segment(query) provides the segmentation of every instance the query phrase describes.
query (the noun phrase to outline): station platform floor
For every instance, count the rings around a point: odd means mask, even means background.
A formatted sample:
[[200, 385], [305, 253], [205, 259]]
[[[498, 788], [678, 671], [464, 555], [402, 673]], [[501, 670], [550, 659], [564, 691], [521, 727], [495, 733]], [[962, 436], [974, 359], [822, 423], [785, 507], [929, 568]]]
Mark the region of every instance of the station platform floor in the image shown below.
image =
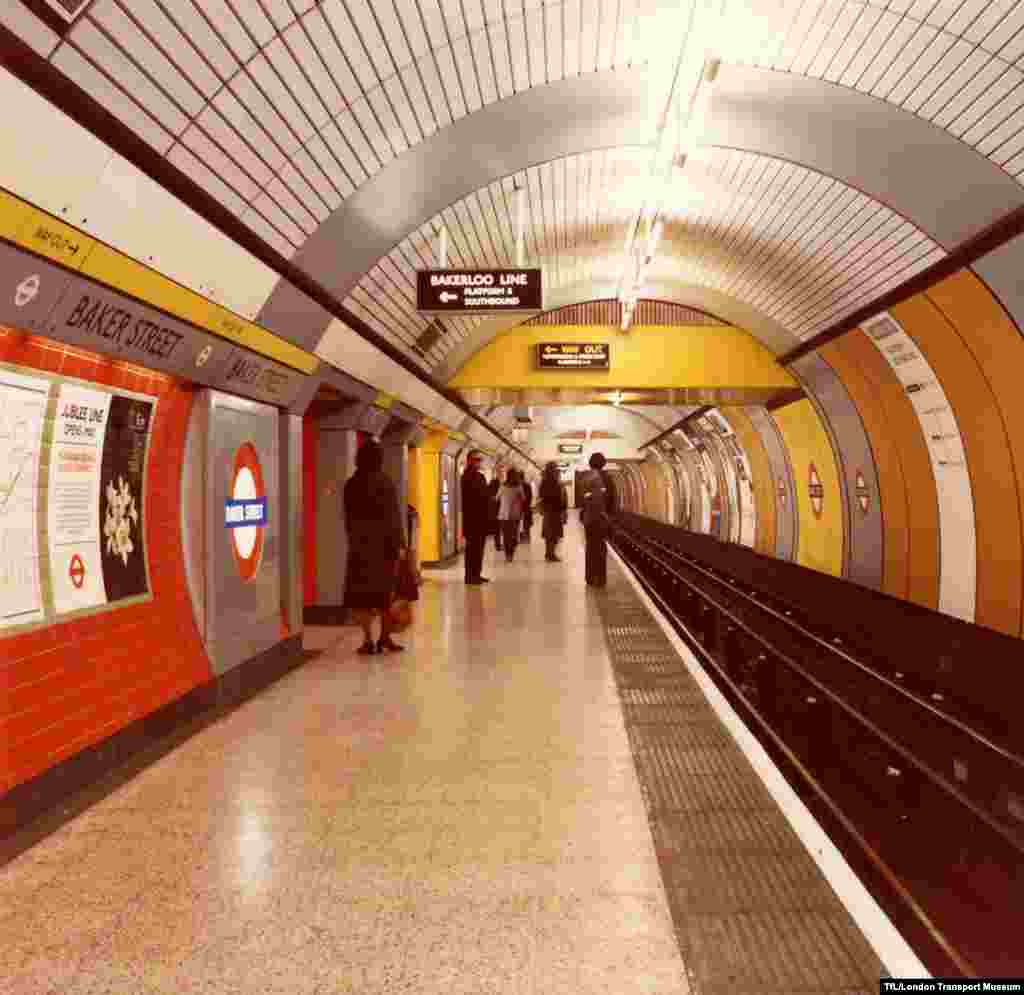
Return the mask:
[[[460, 566], [427, 574], [414, 627], [400, 638], [406, 652], [369, 658], [354, 654], [362, 634], [354, 628], [306, 630], [307, 663], [189, 740], [0, 869], [0, 992], [24, 995], [191, 993], [443, 993], [447, 995], [661, 995], [805, 992], [839, 995], [877, 991], [881, 965], [748, 765], [728, 752], [729, 737], [700, 712], [701, 693], [676, 659], [672, 673], [654, 623], [619, 567], [609, 561], [609, 588], [598, 592], [584, 585], [582, 534], [570, 524], [559, 564], [545, 562], [539, 536], [510, 563], [488, 548], [485, 588], [465, 588]], [[679, 767], [659, 788], [655, 768], [672, 759], [655, 740], [673, 721], [643, 725], [643, 703], [662, 713], [680, 703], [694, 732], [688, 750], [691, 772]], [[704, 784], [695, 793], [678, 779]]]

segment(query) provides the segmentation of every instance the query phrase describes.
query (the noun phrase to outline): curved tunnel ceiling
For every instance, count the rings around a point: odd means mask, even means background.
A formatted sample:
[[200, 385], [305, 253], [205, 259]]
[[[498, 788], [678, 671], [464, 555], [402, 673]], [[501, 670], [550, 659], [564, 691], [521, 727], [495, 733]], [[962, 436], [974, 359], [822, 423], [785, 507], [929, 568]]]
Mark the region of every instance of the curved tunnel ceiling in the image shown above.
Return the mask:
[[[533, 422], [529, 427], [531, 438], [530, 447], [536, 449], [535, 440], [538, 435], [552, 440], [563, 434], [587, 430], [611, 433], [633, 446], [641, 445], [692, 410], [687, 408], [650, 407], [641, 412], [625, 406], [619, 407], [608, 405], [581, 405], [577, 406], [537, 406], [532, 409]], [[517, 424], [514, 415], [514, 407], [498, 406], [489, 409], [488, 418], [510, 434]]]
[[[788, 343], [812, 336], [942, 258], [942, 248], [893, 211], [852, 188], [806, 168], [750, 153], [707, 148], [676, 175], [660, 249], [652, 264], [647, 286], [691, 285], [736, 302], [757, 318], [744, 326], [759, 337], [765, 320], [786, 331]], [[380, 332], [412, 345], [429, 320], [415, 313], [415, 269], [432, 264], [432, 244], [426, 233], [443, 221], [449, 230], [449, 264], [456, 266], [503, 266], [515, 258], [515, 235], [505, 216], [514, 182], [529, 190], [528, 261], [544, 268], [546, 305], [565, 302], [564, 292], [578, 286], [590, 299], [598, 288], [616, 288], [628, 226], [642, 197], [649, 155], [645, 149], [610, 149], [556, 160], [492, 184], [455, 204], [405, 239], [363, 277], [345, 303]], [[428, 358], [440, 362], [464, 340], [483, 345], [480, 320], [444, 321], [447, 333], [435, 343]], [[784, 344], [773, 336], [764, 343], [774, 351]]]
[[[653, 137], [647, 56], [665, 36], [661, 16], [672, 5], [650, 0], [571, 0], [509, 4], [480, 0], [445, 5], [407, 0], [97, 0], [61, 40], [19, 3], [5, 5], [2, 21], [276, 249], [367, 316], [370, 295], [390, 338], [423, 366], [436, 369], [459, 344], [482, 334], [473, 321], [450, 322], [441, 346], [421, 357], [411, 343], [424, 323], [413, 317], [408, 270], [432, 261], [430, 222], [444, 215], [467, 262], [510, 261], [509, 208], [498, 199], [518, 174], [530, 187], [533, 250], [565, 284], [601, 282], [604, 248], [617, 247], [629, 173], [640, 149]], [[798, 339], [872, 298], [902, 269], [903, 279], [1024, 201], [1024, 10], [1020, 4], [907, 0], [895, 5], [849, 0], [728, 0], [731, 29], [712, 41], [724, 61], [705, 131], [706, 154], [688, 163], [668, 245], [693, 267], [667, 262], [663, 276], [723, 295]], [[265, 306], [262, 317], [311, 348], [325, 329], [303, 326], [303, 304], [282, 283]], [[619, 164], [609, 187], [599, 187], [600, 225], [565, 185], [607, 158]], [[855, 274], [831, 269], [822, 246], [843, 245], [852, 235], [861, 254]], [[576, 248], [585, 232], [594, 251], [580, 267]]]

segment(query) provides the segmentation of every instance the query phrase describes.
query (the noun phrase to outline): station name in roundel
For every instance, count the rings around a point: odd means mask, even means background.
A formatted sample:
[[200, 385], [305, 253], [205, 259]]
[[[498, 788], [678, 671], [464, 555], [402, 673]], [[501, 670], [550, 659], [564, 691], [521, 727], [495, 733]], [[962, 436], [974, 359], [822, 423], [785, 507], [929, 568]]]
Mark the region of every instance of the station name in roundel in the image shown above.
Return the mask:
[[261, 563], [268, 516], [267, 499], [262, 471], [257, 451], [252, 443], [246, 441], [234, 454], [228, 497], [225, 502], [225, 527], [230, 531], [232, 548], [237, 569], [243, 581], [250, 581], [255, 577]]
[[824, 490], [818, 472], [814, 463], [812, 462], [809, 467], [809, 471], [808, 490], [814, 515], [818, 518], [822, 516], [823, 508]]

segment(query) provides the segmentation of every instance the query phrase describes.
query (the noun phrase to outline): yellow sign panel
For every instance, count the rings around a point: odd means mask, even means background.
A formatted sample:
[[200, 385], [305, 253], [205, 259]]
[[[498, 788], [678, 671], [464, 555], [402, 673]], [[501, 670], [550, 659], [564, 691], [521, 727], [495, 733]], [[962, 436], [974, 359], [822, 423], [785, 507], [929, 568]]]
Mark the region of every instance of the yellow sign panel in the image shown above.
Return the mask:
[[383, 392], [379, 392], [373, 402], [373, 405], [384, 410], [388, 410], [392, 408], [395, 402], [396, 398]]
[[33, 207], [29, 207], [15, 240], [20, 245], [37, 254], [48, 258], [72, 270], [79, 271], [96, 245], [96, 241], [78, 230]]
[[14, 241], [18, 234], [30, 209], [24, 202], [0, 190], [0, 237]]

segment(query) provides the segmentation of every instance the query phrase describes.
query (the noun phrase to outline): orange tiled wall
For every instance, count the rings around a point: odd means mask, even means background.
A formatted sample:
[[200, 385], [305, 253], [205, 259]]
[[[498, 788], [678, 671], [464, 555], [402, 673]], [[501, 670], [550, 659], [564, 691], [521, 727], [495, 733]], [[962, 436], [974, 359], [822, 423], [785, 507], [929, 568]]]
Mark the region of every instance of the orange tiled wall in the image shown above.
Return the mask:
[[75, 377], [102, 385], [150, 394], [159, 398], [150, 441], [145, 519], [152, 601], [3, 638], [0, 633], [0, 687], [6, 692], [0, 699], [0, 740], [6, 747], [0, 755], [0, 793], [14, 787], [211, 679], [211, 669], [195, 624], [186, 584], [180, 528], [180, 474], [184, 458], [185, 434], [194, 394], [191, 388], [50, 342], [0, 330], [0, 361], [48, 373]]

